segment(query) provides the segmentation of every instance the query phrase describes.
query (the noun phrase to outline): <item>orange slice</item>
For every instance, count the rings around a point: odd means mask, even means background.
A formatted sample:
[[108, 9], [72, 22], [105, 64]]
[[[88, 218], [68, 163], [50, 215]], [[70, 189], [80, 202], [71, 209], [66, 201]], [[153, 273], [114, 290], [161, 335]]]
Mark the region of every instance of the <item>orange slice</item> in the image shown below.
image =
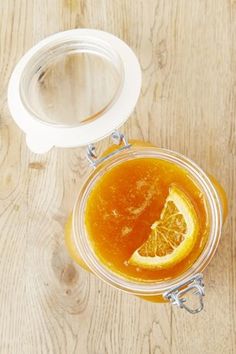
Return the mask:
[[171, 186], [169, 190], [169, 194], [167, 198], [159, 220], [154, 223], [151, 227], [151, 232], [148, 238], [141, 247], [136, 250], [128, 261], [130, 264], [149, 269], [165, 269], [171, 267], [184, 259], [192, 250], [196, 241], [199, 230], [198, 218], [193, 205], [186, 194], [176, 186]]

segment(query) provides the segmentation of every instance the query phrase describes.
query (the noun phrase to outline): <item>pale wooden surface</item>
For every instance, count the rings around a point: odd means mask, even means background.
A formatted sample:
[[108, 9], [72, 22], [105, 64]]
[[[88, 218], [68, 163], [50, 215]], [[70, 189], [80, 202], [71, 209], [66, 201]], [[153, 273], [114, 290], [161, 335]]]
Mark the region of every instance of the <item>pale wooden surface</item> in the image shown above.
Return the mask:
[[[200, 353], [236, 353], [236, 348], [236, 198], [236, 2], [232, 0], [129, 0], [111, 1], [95, 0], [91, 1], [61, 0], [0, 0], [0, 225], [0, 354], [63, 353], [95, 354]], [[143, 82], [142, 93], [134, 113], [124, 129], [128, 137], [149, 140], [155, 144], [181, 152], [192, 158], [205, 169], [220, 179], [229, 195], [230, 213], [217, 254], [205, 272], [206, 295], [204, 312], [197, 316], [191, 316], [170, 306], [151, 304], [112, 289], [79, 268], [68, 257], [63, 245], [63, 224], [74, 203], [76, 192], [87, 169], [87, 164], [83, 149], [54, 150], [46, 155], [38, 156], [29, 152], [25, 144], [25, 138], [10, 118], [6, 97], [7, 84], [13, 67], [26, 50], [42, 38], [55, 32], [76, 27], [91, 27], [109, 31], [122, 38], [137, 52], [143, 71]], [[99, 145], [100, 151], [108, 145], [106, 141]]]

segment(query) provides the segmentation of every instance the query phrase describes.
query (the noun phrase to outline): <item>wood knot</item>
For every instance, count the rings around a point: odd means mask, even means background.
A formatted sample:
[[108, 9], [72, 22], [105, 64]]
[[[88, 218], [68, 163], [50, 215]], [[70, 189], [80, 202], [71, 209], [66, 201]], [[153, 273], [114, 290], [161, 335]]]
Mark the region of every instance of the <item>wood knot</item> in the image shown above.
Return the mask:
[[167, 52], [166, 42], [165, 40], [161, 40], [158, 45], [157, 52], [158, 65], [160, 69], [164, 68], [166, 66], [167, 62], [168, 50]]
[[62, 285], [67, 287], [65, 288], [69, 288], [73, 286], [77, 281], [79, 277], [79, 274], [75, 267], [71, 261], [68, 257], [64, 247], [63, 248], [62, 246], [58, 248], [53, 252], [51, 261], [52, 269], [56, 277], [61, 284]]
[[60, 278], [61, 282], [65, 283], [67, 286], [72, 284], [75, 283], [78, 277], [78, 274], [73, 264], [68, 264], [62, 269]]
[[45, 169], [45, 164], [40, 162], [33, 162], [29, 163], [28, 167], [31, 169], [40, 170]]

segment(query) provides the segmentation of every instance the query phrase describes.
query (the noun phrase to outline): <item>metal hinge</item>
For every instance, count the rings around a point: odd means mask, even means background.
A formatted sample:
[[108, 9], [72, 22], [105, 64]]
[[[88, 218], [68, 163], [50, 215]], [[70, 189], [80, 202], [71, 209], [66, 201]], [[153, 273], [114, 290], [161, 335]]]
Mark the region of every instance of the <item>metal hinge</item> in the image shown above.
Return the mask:
[[[190, 313], [193, 314], [199, 313], [203, 308], [204, 307], [203, 298], [205, 295], [203, 279], [203, 275], [199, 273], [195, 275], [187, 281], [181, 283], [176, 287], [171, 288], [168, 292], [164, 293], [164, 298], [168, 300], [174, 305], [176, 305], [182, 309], [184, 309]], [[193, 295], [197, 296], [199, 301], [199, 306], [195, 308], [190, 308], [187, 304], [187, 300], [185, 296], [184, 298], [184, 295], [193, 291]]]
[[131, 147], [131, 144], [129, 144], [124, 135], [118, 131], [114, 131], [111, 136], [112, 142], [117, 145], [121, 145], [119, 144], [123, 143], [123, 145], [114, 151], [113, 151], [107, 155], [101, 158], [98, 158], [96, 154], [96, 149], [94, 144], [89, 144], [87, 148], [87, 158], [91, 166], [95, 168], [102, 162], [108, 159], [108, 158], [117, 154], [121, 151], [122, 151]]

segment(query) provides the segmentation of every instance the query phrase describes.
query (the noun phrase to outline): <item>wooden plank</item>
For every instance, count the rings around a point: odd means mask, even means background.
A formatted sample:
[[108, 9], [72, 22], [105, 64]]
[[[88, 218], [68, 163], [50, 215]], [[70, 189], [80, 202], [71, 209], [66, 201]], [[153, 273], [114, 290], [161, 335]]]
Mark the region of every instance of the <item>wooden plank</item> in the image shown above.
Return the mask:
[[[236, 178], [235, 81], [236, 77], [236, 5], [234, 1], [211, 0], [207, 1], [169, 0], [123, 0], [119, 1], [99, 0], [78, 1], [74, 0], [8, 0], [0, 3], [0, 188], [0, 326], [1, 332], [0, 353], [78, 353], [82, 354], [211, 353], [234, 353], [236, 349], [236, 245], [234, 237], [236, 226], [235, 182]], [[206, 170], [214, 175], [223, 183], [230, 198], [230, 213], [217, 254], [205, 273], [206, 293], [204, 313], [193, 317], [169, 306], [149, 303], [111, 288], [83, 270], [71, 261], [64, 247], [63, 234], [64, 223], [74, 204], [76, 193], [88, 170], [84, 149], [56, 149], [45, 155], [39, 156], [29, 152], [25, 144], [24, 136], [11, 119], [7, 106], [6, 91], [9, 78], [15, 64], [27, 49], [49, 34], [76, 27], [98, 28], [111, 32], [125, 40], [137, 53], [143, 72], [143, 84], [140, 98], [131, 119], [125, 124], [124, 131], [128, 137], [150, 140], [154, 144], [181, 152], [193, 159]], [[98, 144], [98, 150], [102, 151], [110, 143], [106, 140]]]

